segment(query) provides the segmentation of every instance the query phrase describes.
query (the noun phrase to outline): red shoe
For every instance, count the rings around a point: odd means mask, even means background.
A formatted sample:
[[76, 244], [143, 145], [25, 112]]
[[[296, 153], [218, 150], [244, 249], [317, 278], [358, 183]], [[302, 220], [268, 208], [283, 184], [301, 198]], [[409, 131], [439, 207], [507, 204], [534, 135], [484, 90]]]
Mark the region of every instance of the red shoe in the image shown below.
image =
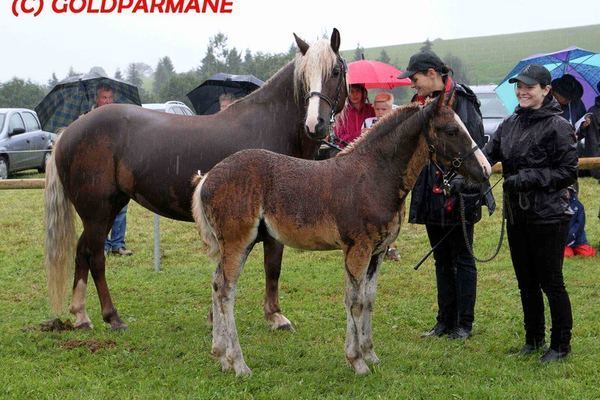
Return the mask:
[[575, 255], [579, 255], [585, 257], [592, 257], [596, 256], [596, 251], [593, 247], [588, 244], [582, 244], [584, 245], [575, 246], [573, 250]]
[[574, 255], [574, 251], [572, 247], [566, 246], [564, 250], [564, 258], [573, 257]]

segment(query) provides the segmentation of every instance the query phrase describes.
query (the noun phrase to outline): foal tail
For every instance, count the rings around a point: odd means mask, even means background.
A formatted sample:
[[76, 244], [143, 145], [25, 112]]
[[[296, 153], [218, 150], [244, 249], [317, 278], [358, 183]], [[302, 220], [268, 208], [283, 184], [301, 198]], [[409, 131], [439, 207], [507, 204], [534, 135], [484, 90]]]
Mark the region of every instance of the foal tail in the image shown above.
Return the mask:
[[220, 255], [220, 249], [216, 234], [208, 220], [201, 199], [201, 192], [203, 184], [209, 174], [201, 175], [198, 171], [198, 175], [193, 179], [192, 184], [196, 187], [192, 197], [192, 210], [194, 219], [202, 240], [206, 247], [208, 257], [212, 259], [213, 261], [218, 262]]
[[74, 207], [68, 198], [58, 175], [55, 158], [56, 148], [60, 142], [57, 141], [54, 152], [47, 163], [45, 189], [45, 205], [44, 224], [46, 229], [45, 246], [45, 266], [47, 274], [49, 299], [51, 307], [53, 312], [59, 314], [62, 310], [68, 278], [68, 274], [73, 268], [75, 245]]

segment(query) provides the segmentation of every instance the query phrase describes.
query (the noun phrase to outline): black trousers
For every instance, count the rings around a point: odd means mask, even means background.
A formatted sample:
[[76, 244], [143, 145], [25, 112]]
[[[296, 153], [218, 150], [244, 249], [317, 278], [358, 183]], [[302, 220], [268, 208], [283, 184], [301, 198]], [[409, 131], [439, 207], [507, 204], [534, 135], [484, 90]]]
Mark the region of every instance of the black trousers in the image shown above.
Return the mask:
[[[476, 296], [477, 273], [475, 261], [468, 251], [461, 226], [457, 226], [452, 230], [452, 226], [428, 225], [426, 227], [430, 243], [434, 246], [451, 230], [450, 234], [438, 247], [433, 253], [435, 261], [437, 289], [438, 312], [437, 319], [438, 323], [444, 324], [449, 329], [459, 326], [471, 330], [474, 319], [474, 311]], [[473, 225], [467, 225], [468, 237], [471, 244], [473, 239]]]
[[512, 260], [519, 288], [523, 310], [526, 335], [526, 343], [532, 344], [541, 343], [545, 337], [545, 328], [544, 305], [542, 290], [546, 295], [548, 300], [552, 322], [550, 347], [555, 350], [569, 352], [572, 326], [572, 314], [570, 300], [564, 284], [562, 270], [564, 249], [567, 240], [569, 221], [559, 223], [545, 224], [507, 224], [507, 232]]

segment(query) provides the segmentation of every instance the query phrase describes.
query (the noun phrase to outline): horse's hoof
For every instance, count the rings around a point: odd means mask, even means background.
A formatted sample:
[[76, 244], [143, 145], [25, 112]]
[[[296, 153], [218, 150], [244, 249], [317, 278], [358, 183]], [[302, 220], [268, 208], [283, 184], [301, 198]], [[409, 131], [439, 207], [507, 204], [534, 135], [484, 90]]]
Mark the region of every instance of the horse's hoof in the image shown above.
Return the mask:
[[289, 323], [279, 326], [273, 328], [274, 330], [278, 330], [295, 332], [295, 330], [291, 323]]
[[268, 317], [267, 318], [272, 330], [279, 330], [290, 331], [294, 332], [295, 330], [291, 322], [286, 317], [279, 313], [275, 313]]
[[75, 329], [82, 330], [89, 330], [93, 329], [93, 326], [91, 322], [82, 322], [80, 323], [76, 323], [74, 326]]
[[118, 322], [111, 322], [110, 324], [111, 330], [116, 331], [124, 331], [128, 329], [128, 325], [125, 323], [121, 321], [116, 321]]

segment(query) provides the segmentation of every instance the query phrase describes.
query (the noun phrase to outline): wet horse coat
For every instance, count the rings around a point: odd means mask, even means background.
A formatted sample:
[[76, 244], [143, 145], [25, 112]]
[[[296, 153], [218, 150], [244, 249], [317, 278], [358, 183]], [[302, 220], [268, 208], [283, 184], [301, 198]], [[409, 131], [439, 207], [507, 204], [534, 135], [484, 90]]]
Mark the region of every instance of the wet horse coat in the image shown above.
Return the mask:
[[[86, 114], [70, 125], [60, 137], [48, 166], [46, 178], [46, 265], [51, 303], [55, 312], [60, 312], [70, 265], [74, 257], [76, 266], [70, 310], [76, 317], [75, 327], [83, 328], [92, 327], [85, 305], [88, 274], [90, 270], [100, 298], [103, 319], [114, 329], [126, 328], [113, 304], [105, 277], [104, 241], [118, 211], [132, 199], [161, 216], [192, 222], [191, 203], [192, 188], [190, 180], [197, 170], [207, 171], [225, 157], [245, 148], [262, 148], [296, 157], [313, 158], [319, 146], [318, 140], [328, 133], [331, 111], [340, 112], [346, 98], [345, 65], [338, 52], [340, 43], [339, 32], [334, 29], [331, 40], [321, 40], [310, 46], [296, 36], [300, 51], [295, 60], [286, 65], [258, 90], [215, 115], [190, 117], [161, 113], [129, 105], [106, 105]], [[277, 288], [283, 246], [273, 241], [265, 241], [265, 271], [267, 276], [266, 317], [274, 327], [284, 327], [290, 324], [280, 313]], [[73, 206], [82, 221], [83, 229], [73, 258], [75, 239]]]
[[242, 354], [233, 317], [233, 306], [237, 281], [247, 256], [259, 237], [267, 237], [289, 246], [312, 250], [342, 249], [345, 257], [346, 285], [345, 301], [347, 316], [346, 358], [358, 374], [369, 372], [366, 362], [377, 362], [371, 335], [371, 314], [375, 293], [377, 271], [387, 248], [399, 234], [401, 211], [406, 197], [427, 159], [428, 143], [439, 162], [464, 157], [460, 164], [460, 173], [479, 181], [487, 180], [492, 168], [470, 137], [461, 121], [442, 98], [437, 103], [420, 110], [417, 105], [405, 106], [386, 117], [369, 132], [334, 159], [315, 161], [295, 159], [263, 150], [245, 150], [227, 158], [216, 166], [204, 177], [194, 192], [193, 203], [194, 217], [209, 253], [217, 264], [213, 282], [213, 339], [212, 352], [221, 362], [223, 369], [233, 368], [238, 376], [250, 373]]

